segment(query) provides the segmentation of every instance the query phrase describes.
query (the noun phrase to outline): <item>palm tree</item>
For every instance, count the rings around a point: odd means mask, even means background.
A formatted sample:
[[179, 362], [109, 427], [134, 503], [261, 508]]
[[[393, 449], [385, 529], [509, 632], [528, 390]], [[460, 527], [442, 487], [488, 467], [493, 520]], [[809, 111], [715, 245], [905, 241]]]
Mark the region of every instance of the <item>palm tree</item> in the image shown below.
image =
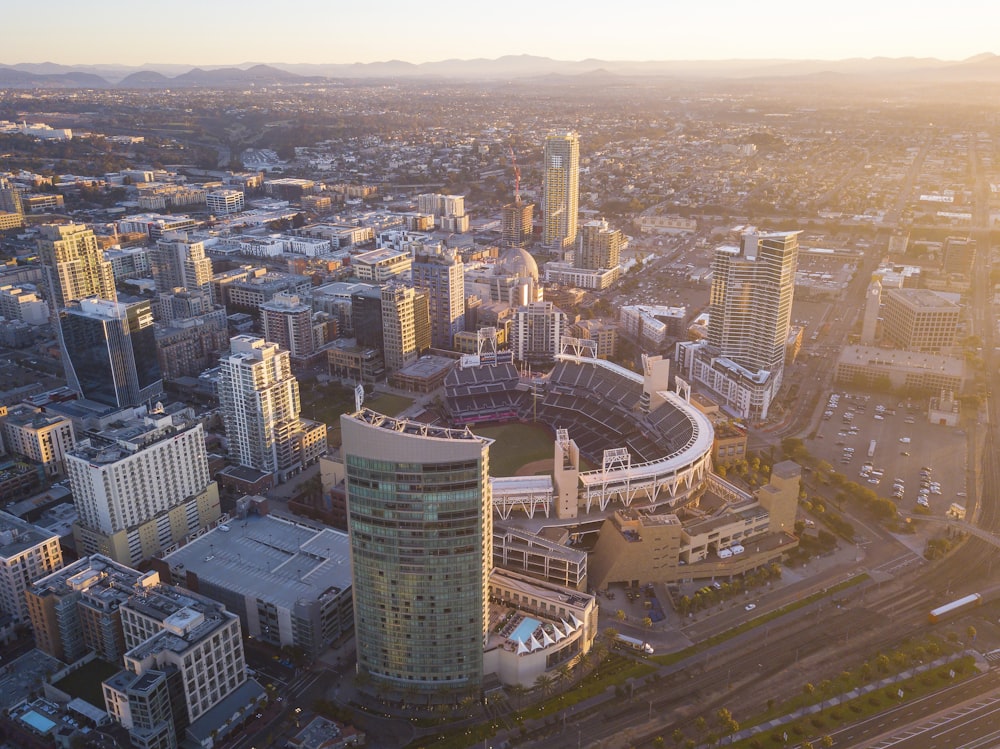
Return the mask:
[[552, 676], [546, 673], [541, 673], [536, 678], [534, 683], [535, 687], [540, 690], [543, 695], [547, 695], [553, 686], [554, 680]]

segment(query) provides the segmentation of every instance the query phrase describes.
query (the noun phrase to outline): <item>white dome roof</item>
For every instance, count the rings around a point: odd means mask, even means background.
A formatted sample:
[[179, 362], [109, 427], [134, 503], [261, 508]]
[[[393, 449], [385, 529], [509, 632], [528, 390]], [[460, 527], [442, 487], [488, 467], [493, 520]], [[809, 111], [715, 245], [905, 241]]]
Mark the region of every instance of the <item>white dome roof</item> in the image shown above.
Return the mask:
[[497, 275], [509, 277], [525, 278], [530, 277], [537, 283], [539, 277], [538, 266], [532, 255], [522, 248], [508, 248], [501, 256], [497, 268]]

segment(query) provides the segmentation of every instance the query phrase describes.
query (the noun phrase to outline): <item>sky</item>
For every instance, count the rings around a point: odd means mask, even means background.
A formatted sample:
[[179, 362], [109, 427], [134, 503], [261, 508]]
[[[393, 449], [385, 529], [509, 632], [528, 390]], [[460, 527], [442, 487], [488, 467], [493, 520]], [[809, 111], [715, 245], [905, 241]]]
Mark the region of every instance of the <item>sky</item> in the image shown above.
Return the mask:
[[567, 60], [843, 59], [853, 57], [932, 57], [957, 61], [980, 53], [1000, 52], [1000, 3], [995, 0], [902, 3], [873, 0], [838, 0], [818, 3], [807, 0], [640, 0], [613, 2], [551, 0], [437, 1], [424, 3], [402, 0], [301, 0], [290, 2], [175, 0], [154, 3], [147, 0], [47, 0], [43, 3], [11, 2], [3, 12], [5, 32], [0, 50], [0, 64], [47, 61], [71, 65], [168, 63], [202, 65], [225, 65], [249, 62], [286, 63], [354, 63], [397, 59], [415, 63], [442, 60], [529, 54]]

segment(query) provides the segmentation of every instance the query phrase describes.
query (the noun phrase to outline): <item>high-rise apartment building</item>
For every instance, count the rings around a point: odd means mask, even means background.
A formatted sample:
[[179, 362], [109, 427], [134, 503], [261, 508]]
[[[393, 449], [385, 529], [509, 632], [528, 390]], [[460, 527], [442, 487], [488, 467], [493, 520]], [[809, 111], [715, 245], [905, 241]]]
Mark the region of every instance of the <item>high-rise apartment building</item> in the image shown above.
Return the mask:
[[82, 299], [60, 313], [59, 326], [65, 354], [64, 366], [69, 385], [88, 399], [117, 408], [137, 406], [151, 402], [162, 394], [162, 377], [157, 358], [153, 318], [149, 301], [121, 303], [107, 299]]
[[606, 220], [597, 220], [584, 223], [580, 228], [579, 243], [577, 248], [575, 265], [579, 268], [595, 270], [616, 268], [620, 263], [620, 254], [625, 244], [624, 234], [619, 229], [611, 229]]
[[466, 430], [442, 428], [390, 418], [368, 410], [341, 417], [351, 549], [358, 668], [378, 685], [426, 693], [467, 693], [481, 686], [484, 669], [483, 649], [488, 633], [488, 588], [492, 562], [492, 504], [488, 475], [489, 441]]
[[391, 283], [384, 286], [381, 291], [381, 311], [385, 369], [390, 373], [396, 372], [416, 360], [420, 355], [416, 338], [416, 299], [418, 292], [414, 289], [398, 283]]
[[24, 227], [24, 207], [20, 190], [14, 187], [6, 178], [0, 177], [0, 231]]
[[432, 214], [439, 229], [454, 233], [466, 233], [469, 228], [469, 218], [465, 211], [464, 196], [427, 193], [418, 196], [418, 211], [422, 214]]
[[126, 649], [119, 608], [127, 602], [143, 573], [114, 561], [106, 556], [95, 554], [81, 559], [33, 583], [26, 593], [27, 607], [37, 647], [44, 652], [66, 663], [72, 663], [91, 652], [112, 663], [120, 660]]
[[567, 316], [551, 302], [540, 301], [530, 303], [515, 310], [510, 332], [510, 346], [514, 359], [519, 362], [544, 364], [552, 362], [559, 351], [562, 336], [567, 334], [569, 323]]
[[501, 219], [501, 248], [526, 248], [531, 241], [534, 204], [516, 201], [502, 206]]
[[0, 612], [10, 615], [17, 623], [27, 623], [29, 618], [25, 592], [33, 582], [59, 569], [63, 565], [59, 536], [55, 533], [39, 528], [5, 512], [0, 512]]
[[416, 246], [412, 271], [413, 286], [427, 291], [429, 295], [429, 310], [431, 330], [431, 346], [452, 351], [455, 335], [465, 329], [465, 307], [464, 262], [454, 249], [444, 248], [439, 244]]
[[276, 475], [280, 481], [316, 461], [326, 448], [326, 425], [299, 418], [300, 406], [298, 382], [291, 372], [289, 352], [281, 349], [278, 345], [250, 335], [239, 335], [230, 340], [230, 353], [220, 358], [221, 372], [218, 387], [220, 405], [223, 413], [231, 456], [238, 464]]
[[211, 260], [205, 256], [204, 242], [190, 241], [185, 234], [173, 233], [159, 239], [150, 253], [153, 277], [157, 293], [168, 293], [177, 288], [184, 288], [190, 291], [201, 290], [207, 293], [211, 299], [213, 271]]
[[80, 554], [102, 553], [118, 562], [134, 565], [158, 553], [217, 520], [220, 514], [217, 484], [210, 478], [203, 428], [189, 409], [180, 409], [170, 413], [154, 412], [83, 438], [65, 460], [78, 515], [74, 536]]
[[708, 342], [728, 358], [750, 371], [780, 371], [783, 366], [790, 323], [798, 249], [798, 231], [764, 234], [748, 233], [743, 236], [740, 248], [725, 246], [716, 250], [712, 265], [713, 277], [710, 298], [710, 315], [708, 329]]
[[51, 297], [50, 302], [55, 309], [64, 307], [71, 302], [94, 296], [102, 299], [115, 300], [116, 296], [112, 265], [104, 257], [94, 232], [83, 225], [68, 224], [64, 225], [44, 225], [39, 228], [41, 237], [38, 241], [38, 249], [41, 262], [47, 267]]
[[260, 306], [264, 338], [290, 353], [292, 359], [306, 359], [315, 353], [312, 325], [312, 308], [297, 295], [284, 293], [274, 295], [272, 300]]
[[707, 386], [736, 414], [755, 421], [767, 418], [770, 406], [781, 385], [790, 325], [798, 247], [798, 232], [760, 233], [753, 231], [744, 234], [739, 247], [725, 246], [717, 248], [712, 264], [713, 278], [710, 296], [710, 315], [707, 341], [682, 341], [677, 344], [676, 358], [681, 372], [692, 381]]
[[579, 135], [574, 132], [548, 134], [544, 143], [543, 164], [543, 244], [551, 249], [560, 250], [574, 247], [577, 237], [579, 186]]

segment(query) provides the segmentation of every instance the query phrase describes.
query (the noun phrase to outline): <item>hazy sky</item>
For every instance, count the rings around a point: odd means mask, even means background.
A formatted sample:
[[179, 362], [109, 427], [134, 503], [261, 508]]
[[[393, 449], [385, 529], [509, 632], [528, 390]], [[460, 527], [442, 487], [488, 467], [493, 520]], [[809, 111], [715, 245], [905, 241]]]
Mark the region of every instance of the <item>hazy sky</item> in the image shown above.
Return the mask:
[[49, 61], [67, 64], [120, 63], [184, 63], [214, 65], [260, 62], [350, 63], [398, 59], [416, 63], [453, 58], [493, 57], [524, 53], [562, 59], [653, 60], [755, 58], [833, 59], [880, 56], [924, 56], [955, 60], [986, 52], [1000, 52], [1000, 3], [996, 0], [957, 0], [906, 4], [873, 0], [838, 0], [817, 3], [806, 0], [634, 0], [624, 2], [547, 0], [523, 0], [407, 2], [401, 0], [297, 0], [290, 2], [215, 0], [152, 2], [148, 0], [48, 0], [43, 3], [13, 0], [4, 11], [0, 64]]

